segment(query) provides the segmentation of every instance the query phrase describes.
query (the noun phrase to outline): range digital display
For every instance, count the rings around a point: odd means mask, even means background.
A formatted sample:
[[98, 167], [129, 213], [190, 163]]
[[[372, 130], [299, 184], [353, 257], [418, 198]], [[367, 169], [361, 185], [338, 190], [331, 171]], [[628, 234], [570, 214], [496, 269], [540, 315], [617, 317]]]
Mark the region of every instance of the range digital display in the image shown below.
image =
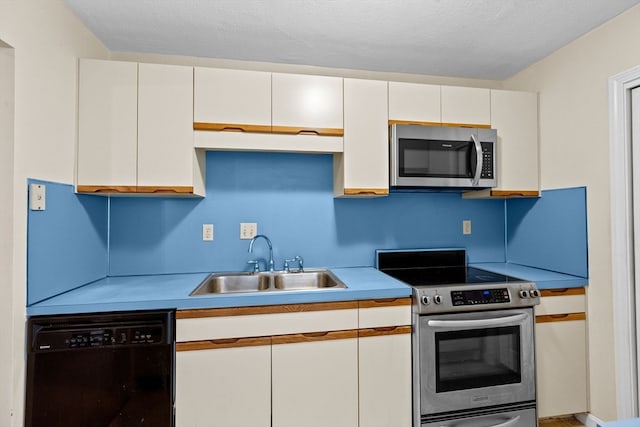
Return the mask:
[[481, 289], [463, 290], [451, 291], [451, 298], [453, 306], [470, 305], [490, 304], [509, 303], [510, 301], [510, 297], [508, 289], [504, 288], [500, 288], [498, 289]]

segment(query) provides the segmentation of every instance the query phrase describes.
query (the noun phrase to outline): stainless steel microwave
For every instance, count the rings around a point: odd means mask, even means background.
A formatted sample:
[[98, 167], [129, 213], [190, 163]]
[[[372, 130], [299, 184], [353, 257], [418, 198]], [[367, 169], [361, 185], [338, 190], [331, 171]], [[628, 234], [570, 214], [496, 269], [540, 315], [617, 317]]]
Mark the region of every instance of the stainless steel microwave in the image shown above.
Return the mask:
[[497, 134], [496, 129], [453, 127], [443, 127], [397, 124], [390, 126], [390, 187], [395, 188], [422, 188], [445, 187], [468, 189], [491, 188], [497, 185], [496, 158]]

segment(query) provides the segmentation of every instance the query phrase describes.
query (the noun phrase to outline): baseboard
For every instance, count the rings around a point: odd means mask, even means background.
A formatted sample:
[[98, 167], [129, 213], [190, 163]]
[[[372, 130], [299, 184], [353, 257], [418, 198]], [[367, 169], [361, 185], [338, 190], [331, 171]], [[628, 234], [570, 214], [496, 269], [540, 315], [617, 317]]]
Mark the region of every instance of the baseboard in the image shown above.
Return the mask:
[[575, 418], [577, 419], [587, 427], [597, 427], [603, 424], [604, 422], [596, 417], [589, 413], [582, 413], [578, 414], [575, 414]]

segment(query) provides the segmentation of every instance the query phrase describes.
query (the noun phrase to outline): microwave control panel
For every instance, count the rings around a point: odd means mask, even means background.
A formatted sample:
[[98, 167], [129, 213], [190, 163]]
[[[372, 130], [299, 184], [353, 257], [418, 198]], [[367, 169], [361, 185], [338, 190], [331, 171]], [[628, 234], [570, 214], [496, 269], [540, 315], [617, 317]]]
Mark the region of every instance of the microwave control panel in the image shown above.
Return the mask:
[[482, 166], [481, 179], [494, 179], [494, 164], [493, 147], [493, 143], [487, 142], [481, 142], [483, 157]]

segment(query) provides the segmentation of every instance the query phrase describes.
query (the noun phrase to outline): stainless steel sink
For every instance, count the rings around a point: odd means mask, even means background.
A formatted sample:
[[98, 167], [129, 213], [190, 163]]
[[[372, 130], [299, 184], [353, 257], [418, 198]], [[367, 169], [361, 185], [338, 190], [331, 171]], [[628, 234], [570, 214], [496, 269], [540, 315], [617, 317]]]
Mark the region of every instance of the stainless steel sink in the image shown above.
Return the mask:
[[276, 289], [289, 290], [307, 290], [333, 288], [346, 288], [346, 285], [340, 281], [337, 277], [327, 270], [319, 270], [317, 271], [309, 271], [294, 273], [286, 273], [274, 275], [274, 286]]
[[190, 296], [217, 294], [261, 292], [273, 292], [330, 289], [344, 289], [348, 287], [329, 270], [323, 269], [300, 272], [270, 272], [250, 273], [246, 272], [228, 273], [213, 273], [208, 276], [191, 292]]

